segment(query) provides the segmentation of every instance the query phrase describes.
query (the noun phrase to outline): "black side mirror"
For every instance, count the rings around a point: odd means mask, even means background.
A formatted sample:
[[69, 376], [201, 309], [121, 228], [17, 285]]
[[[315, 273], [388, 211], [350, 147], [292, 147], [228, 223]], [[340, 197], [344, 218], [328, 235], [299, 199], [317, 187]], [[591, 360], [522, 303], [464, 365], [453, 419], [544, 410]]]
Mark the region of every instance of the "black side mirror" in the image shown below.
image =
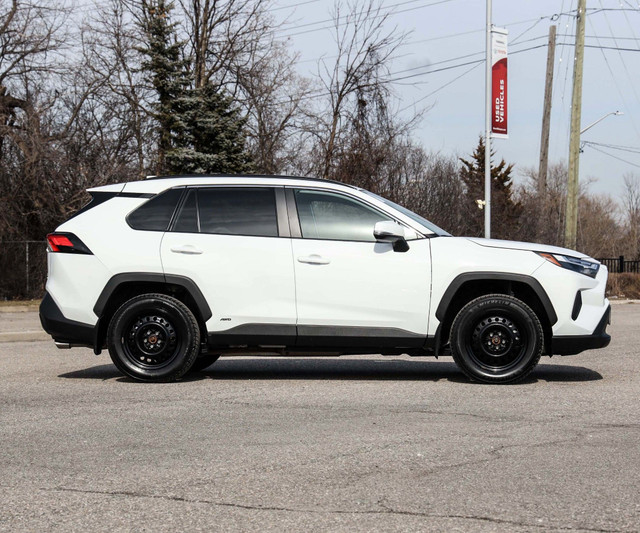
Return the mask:
[[405, 252], [409, 250], [409, 246], [406, 240], [403, 226], [392, 221], [380, 221], [375, 224], [373, 234], [378, 242], [392, 243], [394, 252]]

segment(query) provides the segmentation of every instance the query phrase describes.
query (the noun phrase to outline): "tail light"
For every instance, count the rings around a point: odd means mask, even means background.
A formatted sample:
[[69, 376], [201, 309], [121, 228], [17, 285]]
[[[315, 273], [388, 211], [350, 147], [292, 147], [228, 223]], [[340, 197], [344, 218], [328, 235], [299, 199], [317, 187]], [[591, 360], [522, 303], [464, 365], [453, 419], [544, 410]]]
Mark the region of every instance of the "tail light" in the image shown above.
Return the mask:
[[89, 249], [77, 236], [72, 233], [52, 233], [47, 235], [48, 246], [51, 252], [68, 253], [91, 255], [93, 254]]

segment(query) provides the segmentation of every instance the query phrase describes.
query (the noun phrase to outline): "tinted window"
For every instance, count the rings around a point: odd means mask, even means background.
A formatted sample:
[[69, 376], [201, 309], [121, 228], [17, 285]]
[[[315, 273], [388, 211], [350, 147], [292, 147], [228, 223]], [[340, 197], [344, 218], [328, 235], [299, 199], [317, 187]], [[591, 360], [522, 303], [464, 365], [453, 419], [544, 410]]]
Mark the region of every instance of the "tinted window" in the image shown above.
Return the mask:
[[303, 238], [376, 242], [372, 232], [377, 222], [391, 219], [378, 211], [358, 201], [339, 194], [309, 190], [296, 190], [295, 193], [298, 212]]
[[174, 225], [173, 231], [187, 233], [198, 233], [197, 207], [196, 190], [190, 190]]
[[198, 206], [200, 221], [200, 232], [205, 233], [241, 235], [264, 236], [274, 237], [278, 236], [275, 196], [273, 189], [267, 188], [212, 188], [212, 189], [198, 189]]
[[128, 215], [127, 220], [130, 226], [135, 229], [143, 230], [166, 231], [176, 206], [182, 194], [184, 189], [180, 188], [178, 189], [171, 189], [152, 198], [137, 209]]

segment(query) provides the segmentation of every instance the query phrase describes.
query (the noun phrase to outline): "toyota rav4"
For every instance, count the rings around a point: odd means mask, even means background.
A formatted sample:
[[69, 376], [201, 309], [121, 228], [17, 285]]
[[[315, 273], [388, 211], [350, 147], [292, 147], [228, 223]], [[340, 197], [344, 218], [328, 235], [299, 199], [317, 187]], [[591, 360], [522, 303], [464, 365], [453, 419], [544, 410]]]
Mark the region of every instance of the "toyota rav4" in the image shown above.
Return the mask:
[[473, 380], [494, 383], [515, 382], [530, 374], [542, 355], [567, 355], [608, 345], [610, 307], [605, 295], [607, 268], [581, 253], [545, 245], [452, 236], [420, 216], [395, 203], [360, 188], [321, 179], [255, 176], [181, 176], [156, 178], [90, 189], [91, 202], [48, 236], [48, 280], [40, 311], [42, 325], [60, 347], [89, 346], [98, 354], [106, 347], [118, 370], [139, 381], [171, 381], [212, 364], [220, 355], [249, 354], [288, 356], [366, 354], [425, 356], [451, 355], [462, 371]]

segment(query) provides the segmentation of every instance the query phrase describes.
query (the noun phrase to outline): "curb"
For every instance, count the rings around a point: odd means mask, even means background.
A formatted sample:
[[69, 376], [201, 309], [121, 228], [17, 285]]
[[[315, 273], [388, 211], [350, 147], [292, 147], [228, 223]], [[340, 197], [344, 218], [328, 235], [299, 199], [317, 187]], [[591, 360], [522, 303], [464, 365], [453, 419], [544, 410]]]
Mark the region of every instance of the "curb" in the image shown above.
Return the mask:
[[18, 313], [35, 312], [39, 311], [39, 304], [35, 303], [23, 304], [25, 303], [18, 303], [16, 304], [4, 305], [0, 305], [0, 313]]
[[8, 332], [0, 333], [0, 343], [13, 342], [24, 342], [47, 341], [51, 341], [51, 336], [45, 332], [41, 330], [42, 331], [32, 331], [12, 332]]

